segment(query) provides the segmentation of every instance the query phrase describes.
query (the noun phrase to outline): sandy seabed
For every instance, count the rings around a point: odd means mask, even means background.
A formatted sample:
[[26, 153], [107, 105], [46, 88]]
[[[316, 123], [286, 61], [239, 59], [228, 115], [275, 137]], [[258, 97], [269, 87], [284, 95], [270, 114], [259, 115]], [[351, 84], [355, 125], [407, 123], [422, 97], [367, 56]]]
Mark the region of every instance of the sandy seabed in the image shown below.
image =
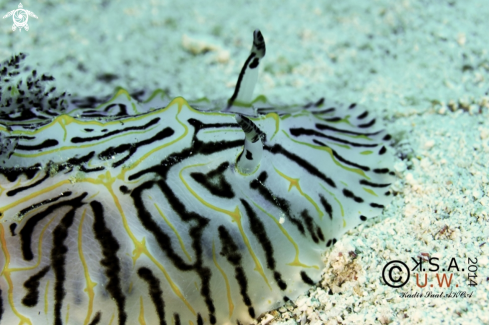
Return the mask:
[[[486, 1], [400, 1], [374, 0], [315, 1], [309, 0], [277, 1], [77, 1], [23, 1], [24, 8], [33, 11], [39, 19], [29, 18], [29, 31], [11, 32], [11, 18], [0, 20], [0, 61], [18, 52], [29, 53], [29, 63], [55, 76], [58, 82], [74, 95], [110, 95], [117, 85], [131, 90], [165, 88], [172, 96], [222, 98], [230, 97], [242, 63], [249, 50], [252, 30], [260, 28], [267, 42], [267, 54], [255, 94], [264, 94], [275, 103], [305, 103], [322, 97], [361, 104], [380, 117], [393, 138], [397, 157], [395, 168], [397, 179], [392, 188], [396, 196], [380, 217], [368, 221], [344, 236], [325, 255], [325, 275], [321, 286], [263, 318], [262, 323], [277, 324], [489, 324], [489, 280], [488, 276], [489, 230], [489, 96], [489, 56], [488, 52], [489, 6]], [[477, 259], [477, 278], [468, 278], [469, 273], [452, 270], [458, 286], [452, 290], [435, 288], [419, 288], [413, 279], [400, 290], [386, 286], [382, 276], [384, 267], [389, 261], [400, 260], [412, 268], [416, 265], [412, 260], [436, 258], [440, 267], [449, 265], [454, 257], [460, 268]], [[18, 6], [16, 1], [1, 1], [0, 10], [4, 14]], [[436, 273], [430, 273], [427, 281], [435, 283]], [[469, 286], [471, 280], [478, 285]]]

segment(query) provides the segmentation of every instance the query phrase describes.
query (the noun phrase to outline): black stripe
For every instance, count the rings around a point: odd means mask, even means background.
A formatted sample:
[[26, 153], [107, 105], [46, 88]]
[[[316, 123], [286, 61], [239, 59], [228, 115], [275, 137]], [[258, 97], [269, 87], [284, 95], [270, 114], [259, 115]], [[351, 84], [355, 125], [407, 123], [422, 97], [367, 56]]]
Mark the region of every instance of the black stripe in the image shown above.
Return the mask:
[[306, 225], [306, 227], [313, 241], [317, 244], [319, 241], [316, 234], [314, 227], [314, 223], [312, 217], [308, 214], [307, 210], [303, 210], [301, 214], [301, 216], [304, 221]]
[[92, 321], [92, 322], [89, 323], [89, 325], [95, 325], [99, 324], [101, 317], [101, 313], [99, 310], [95, 315]]
[[357, 125], [357, 127], [362, 128], [368, 128], [374, 125], [376, 121], [375, 117], [374, 120], [373, 118], [370, 122], [363, 124]]
[[194, 126], [195, 130], [195, 133], [198, 133], [200, 130], [205, 129], [212, 129], [227, 128], [231, 128], [242, 129], [242, 127], [237, 123], [212, 123], [206, 124], [196, 119], [190, 118], [188, 121], [190, 125]]
[[117, 114], [113, 114], [112, 112], [111, 116], [126, 116], [128, 115], [127, 110], [127, 108], [125, 104], [117, 103], [119, 104], [112, 104], [107, 106], [104, 110], [106, 112], [107, 112], [113, 107], [117, 106], [119, 107], [119, 111]]
[[364, 200], [360, 197], [355, 196], [354, 193], [347, 189], [343, 189], [343, 195], [348, 198], [352, 198], [355, 202], [360, 203], [364, 202]]
[[193, 179], [204, 187], [212, 194], [219, 197], [226, 198], [234, 198], [235, 194], [230, 184], [226, 180], [224, 176], [224, 172], [229, 168], [229, 162], [225, 162], [216, 168], [217, 169], [212, 170], [206, 174], [200, 173], [195, 172], [190, 174]]
[[[70, 200], [66, 200], [50, 206], [46, 209], [39, 213], [34, 215], [27, 220], [23, 228], [19, 232], [21, 243], [21, 247], [24, 260], [29, 261], [33, 259], [33, 254], [31, 248], [32, 234], [37, 223], [44, 219], [44, 218], [52, 213], [57, 209], [64, 206], [78, 206], [83, 199], [88, 193], [84, 193], [78, 197], [74, 198]], [[71, 192], [64, 192], [59, 196], [42, 202], [33, 206], [43, 206], [56, 201], [62, 197], [71, 195]], [[27, 209], [21, 210], [23, 211]]]
[[[94, 150], [86, 155], [79, 158], [75, 157], [68, 159], [65, 163], [61, 165], [57, 165], [58, 169], [58, 172], [64, 169], [69, 168], [70, 172], [73, 168], [73, 166], [78, 166], [89, 161], [94, 155], [95, 154]], [[33, 188], [39, 185], [43, 182], [48, 178], [50, 177], [50, 173], [46, 173], [44, 177], [36, 182], [30, 185], [22, 187], [17, 188], [8, 192], [7, 191], [7, 196], [13, 196], [20, 192], [21, 192], [28, 189]]]
[[228, 231], [224, 226], [219, 226], [218, 229], [219, 234], [219, 238], [221, 242], [221, 250], [220, 254], [226, 257], [230, 264], [234, 266], [235, 270], [235, 277], [237, 281], [240, 288], [240, 293], [242, 297], [243, 301], [248, 308], [249, 315], [253, 318], [255, 318], [255, 314], [250, 297], [249, 297], [247, 292], [248, 286], [248, 281], [242, 266], [241, 258], [241, 254], [239, 253], [239, 249], [237, 245]]
[[376, 147], [379, 145], [375, 144], [369, 144], [353, 142], [349, 141], [339, 138], [327, 135], [324, 134], [315, 130], [308, 129], [302, 128], [292, 128], [289, 130], [290, 134], [296, 137], [303, 135], [312, 136], [317, 136], [323, 138], [329, 139], [329, 140], [344, 144], [354, 147], [366, 147], [364, 148]]
[[304, 282], [309, 285], [315, 285], [315, 282], [304, 272], [306, 271], [301, 271], [300, 274], [303, 281]]
[[105, 167], [101, 166], [93, 168], [87, 168], [84, 166], [80, 166], [80, 171], [84, 172], [85, 173], [96, 172], [101, 171], [105, 169]]
[[36, 182], [30, 185], [22, 187], [18, 187], [14, 189], [7, 192], [7, 196], [11, 197], [12, 196], [16, 195], [18, 193], [29, 189], [35, 187], [45, 181], [50, 176], [49, 173], [46, 173], [44, 177]]
[[311, 174], [321, 179], [327, 183], [330, 187], [337, 188], [333, 180], [325, 175], [321, 172], [314, 166], [308, 162], [304, 159], [288, 151], [278, 144], [276, 144], [272, 147], [265, 145], [264, 149], [274, 154], [278, 153], [283, 155], [289, 159], [295, 162]]
[[322, 241], [326, 240], [325, 239], [322, 231], [320, 227], [318, 226], [316, 229], [318, 238]]
[[[192, 141], [192, 147], [183, 150], [179, 153], [173, 154], [169, 156], [158, 165], [149, 168], [128, 176], [128, 180], [134, 180], [145, 174], [154, 172], [165, 178], [166, 178], [166, 174], [170, 168], [176, 164], [197, 154], [209, 155], [218, 152], [224, 151], [229, 149], [243, 146], [243, 140], [207, 142], [205, 143], [197, 139], [197, 135], [200, 130], [209, 127], [210, 124], [205, 124], [195, 119], [189, 119], [188, 122], [196, 129]], [[225, 124], [218, 125], [221, 126]], [[232, 124], [237, 126], [237, 124]]]
[[54, 202], [58, 200], [62, 197], [66, 197], [71, 195], [73, 193], [69, 191], [67, 191], [62, 193], [59, 196], [39, 202], [28, 207], [20, 211], [18, 215], [19, 218], [23, 217], [23, 216], [29, 212], [47, 204], [50, 203]]
[[340, 117], [333, 117], [329, 118], [323, 118], [324, 121], [332, 123], [336, 122], [341, 121], [342, 118]]
[[16, 223], [12, 223], [9, 227], [11, 234], [11, 236], [16, 236], [15, 231], [15, 230], [17, 226], [17, 224]]
[[253, 160], [253, 156], [251, 152], [248, 150], [246, 150], [245, 158], [248, 160]]
[[12, 139], [27, 140], [33, 140], [36, 138], [33, 136], [8, 136], [4, 138], [8, 139]]
[[180, 321], [180, 317], [178, 313], [174, 313], [174, 325], [181, 325]]
[[391, 184], [390, 183], [386, 184], [379, 184], [370, 182], [365, 180], [361, 180], [360, 183], [360, 184], [365, 185], [372, 187], [379, 188], [387, 187]]
[[329, 203], [324, 197], [322, 194], [319, 194], [321, 204], [322, 204], [325, 210], [329, 216], [332, 221], [333, 218], [333, 212], [332, 207]]
[[235, 101], [238, 94], [241, 86], [242, 80], [244, 76], [248, 66], [251, 61], [256, 55], [255, 53], [250, 53], [250, 54], [244, 64], [240, 72], [235, 90], [232, 96], [231, 97], [228, 101], [228, 107], [232, 106], [233, 102]]
[[250, 69], [254, 69], [258, 67], [259, 65], [259, 58], [254, 58], [249, 66]]
[[90, 204], [94, 214], [94, 218], [93, 229], [95, 237], [99, 243], [104, 257], [99, 263], [105, 268], [105, 274], [108, 279], [108, 281], [105, 287], [116, 303], [118, 311], [119, 325], [122, 325], [126, 323], [127, 315], [124, 309], [125, 307], [125, 297], [122, 293], [120, 279], [120, 272], [121, 270], [119, 258], [117, 255], [120, 246], [117, 240], [113, 235], [111, 230], [106, 226], [103, 205], [97, 201], [92, 201]]
[[90, 161], [90, 159], [92, 159], [95, 154], [95, 151], [92, 151], [90, 152], [84, 156], [78, 158], [76, 157], [71, 158], [67, 160], [65, 164], [70, 165], [77, 165], [77, 166]]
[[68, 231], [72, 224], [75, 217], [76, 209], [82, 205], [81, 200], [78, 200], [77, 205], [73, 205], [72, 209], [65, 214], [58, 225], [57, 225], [52, 234], [53, 238], [53, 247], [51, 251], [51, 265], [53, 269], [55, 279], [54, 290], [54, 325], [62, 325], [63, 322], [61, 312], [64, 298], [66, 294], [65, 288], [66, 272], [65, 268], [66, 256], [68, 252], [68, 248], [65, 244], [65, 240], [68, 236]]
[[339, 161], [343, 163], [362, 170], [364, 171], [368, 171], [371, 169], [367, 166], [364, 166], [350, 161], [344, 158], [340, 155], [333, 149], [319, 140], [313, 139], [313, 142], [324, 147], [329, 148], [330, 148], [332, 152], [334, 157]]
[[165, 305], [163, 299], [163, 292], [161, 289], [160, 282], [158, 278], [154, 276], [151, 270], [145, 267], [138, 268], [138, 273], [139, 277], [143, 279], [148, 285], [148, 291], [154, 305], [159, 318], [159, 325], [166, 325], [164, 309]]
[[335, 111], [335, 108], [333, 107], [319, 111], [315, 111], [311, 113], [313, 114], [325, 114], [330, 113]]
[[368, 116], [368, 111], [365, 111], [365, 112], [358, 116], [357, 119], [361, 120], [362, 119], [363, 119]]
[[277, 284], [281, 290], [285, 290], [287, 288], [287, 284], [283, 280], [280, 273], [277, 271], [275, 271], [276, 263], [274, 257], [274, 249], [272, 244], [267, 233], [264, 225], [253, 209], [251, 207], [245, 199], [239, 199], [245, 208], [249, 221], [250, 228], [253, 234], [256, 239], [260, 244], [265, 254], [266, 259], [267, 263], [267, 267], [274, 272], [274, 277], [277, 282]]
[[158, 245], [175, 267], [183, 271], [188, 271], [193, 270], [198, 274], [201, 280], [201, 294], [204, 298], [209, 312], [209, 320], [211, 324], [215, 324], [215, 307], [211, 295], [210, 281], [212, 274], [209, 268], [205, 267], [203, 263], [203, 253], [202, 240], [203, 232], [210, 220], [194, 212], [187, 211], [185, 206], [178, 198], [166, 182], [162, 180], [156, 183], [163, 192], [172, 208], [185, 224], [186, 223], [193, 221], [193, 226], [187, 231], [192, 240], [192, 247], [194, 251], [196, 259], [193, 265], [186, 263], [175, 251], [172, 247], [172, 243], [170, 238], [158, 225], [144, 206], [143, 197], [143, 191], [152, 187], [154, 182], [147, 182], [134, 189], [131, 193], [131, 196], [134, 200], [134, 204], [137, 210], [137, 215], [142, 224], [147, 230], [153, 234]]
[[73, 143], [80, 143], [94, 141], [100, 140], [121, 133], [138, 130], [144, 130], [158, 123], [160, 119], [159, 117], [153, 119], [146, 124], [141, 126], [135, 126], [129, 127], [122, 129], [115, 130], [99, 136], [89, 137], [85, 138], [79, 137], [75, 137], [71, 139], [72, 144]]
[[39, 293], [39, 289], [40, 281], [46, 274], [49, 270], [51, 266], [46, 266], [36, 274], [32, 275], [29, 279], [24, 282], [24, 286], [28, 291], [22, 300], [22, 303], [26, 306], [30, 307], [34, 307], [38, 303]]
[[374, 203], [370, 203], [370, 206], [374, 208], [379, 208], [383, 209], [385, 206], [380, 204]]
[[368, 133], [359, 132], [341, 129], [333, 127], [328, 125], [322, 124], [317, 123], [315, 126], [320, 130], [328, 130], [340, 133], [354, 135], [361, 135], [369, 137], [370, 136], [374, 136], [382, 132], [383, 131], [379, 131]]
[[129, 159], [136, 152], [138, 148], [150, 144], [154, 142], [160, 141], [174, 134], [174, 132], [171, 128], [167, 127], [159, 132], [151, 138], [140, 141], [136, 143], [126, 144], [122, 144], [116, 147], [110, 147], [102, 152], [98, 155], [99, 159], [104, 160], [108, 160], [115, 156], [124, 152], [128, 151], [127, 155], [121, 159], [113, 163], [111, 166], [115, 168], [121, 165]]
[[[265, 46], [265, 42], [263, 37], [261, 31], [257, 30], [254, 31], [257, 31], [256, 36], [256, 42], [254, 37], [253, 44], [255, 48], [259, 51], [263, 50], [264, 51], [263, 56], [265, 55], [265, 50], [266, 52]], [[254, 35], [255, 37], [255, 32]]]
[[250, 182], [250, 187], [256, 190], [269, 202], [279, 208], [298, 230], [302, 235], [305, 235], [305, 230], [303, 225], [301, 221], [290, 214], [290, 202], [283, 198], [278, 196], [274, 195], [271, 191], [265, 184], [267, 177], [267, 172], [263, 171], [258, 178]]
[[[135, 188], [130, 194], [134, 201], [134, 205], [137, 211], [137, 215], [142, 225], [153, 234], [156, 241], [161, 250], [166, 253], [167, 257], [176, 268], [183, 271], [187, 271], [192, 270], [192, 265], [185, 262], [183, 258], [178, 255], [173, 247], [171, 239], [158, 225], [144, 205], [144, 197], [146, 197], [143, 192], [152, 188], [155, 184], [151, 182], [147, 182]], [[187, 223], [191, 220], [197, 219], [199, 222], [199, 218], [193, 213], [187, 215], [185, 207], [178, 199], [164, 182], [160, 187], [164, 193], [169, 192], [167, 199], [173, 209], [179, 216], [184, 215], [181, 219], [183, 222]], [[177, 202], [173, 202], [174, 198]]]
[[319, 107], [319, 106], [323, 105], [325, 98], [324, 97], [320, 98], [315, 104], [314, 103], [315, 107]]
[[40, 150], [44, 149], [58, 145], [58, 141], [54, 139], [48, 139], [43, 142], [43, 143], [31, 146], [23, 145], [18, 145], [16, 146], [16, 150], [22, 150], [29, 151]]
[[2, 174], [6, 177], [9, 182], [13, 182], [17, 180], [18, 177], [22, 174], [26, 175], [27, 179], [29, 180], [33, 178], [42, 168], [40, 163], [36, 163], [35, 165], [29, 167], [11, 168], [4, 168], [0, 166], [0, 174]]
[[[32, 112], [31, 109], [22, 109], [19, 116], [13, 117], [9, 115], [5, 116], [2, 116], [2, 119], [11, 122], [20, 122], [27, 121], [31, 119], [35, 119], [46, 120], [47, 118], [43, 116], [40, 116]], [[5, 107], [9, 107], [12, 102], [12, 98], [8, 98], [6, 102], [6, 103]], [[16, 124], [10, 124], [9, 122], [9, 126], [12, 126], [23, 125], [22, 123]], [[21, 107], [25, 107], [24, 104], [18, 106], [17, 109], [20, 109]], [[19, 97], [20, 100], [24, 99], [21, 97]], [[33, 103], [36, 104], [38, 103]]]

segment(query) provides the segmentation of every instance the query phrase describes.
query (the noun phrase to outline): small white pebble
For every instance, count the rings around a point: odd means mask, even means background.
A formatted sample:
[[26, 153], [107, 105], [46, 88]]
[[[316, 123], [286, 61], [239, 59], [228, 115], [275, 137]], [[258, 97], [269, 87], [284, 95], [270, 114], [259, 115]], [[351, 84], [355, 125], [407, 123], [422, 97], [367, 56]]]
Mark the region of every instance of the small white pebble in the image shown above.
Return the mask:
[[479, 129], [480, 131], [480, 138], [483, 140], [489, 137], [489, 130], [487, 129]]
[[425, 141], [424, 148], [426, 149], [430, 149], [435, 145], [435, 141], [434, 140], [430, 140], [426, 142]]
[[266, 325], [270, 323], [274, 318], [271, 314], [266, 314], [262, 319], [260, 323], [260, 325]]
[[473, 197], [476, 199], [477, 199], [481, 198], [482, 194], [480, 190], [478, 189], [474, 189], [472, 192]]

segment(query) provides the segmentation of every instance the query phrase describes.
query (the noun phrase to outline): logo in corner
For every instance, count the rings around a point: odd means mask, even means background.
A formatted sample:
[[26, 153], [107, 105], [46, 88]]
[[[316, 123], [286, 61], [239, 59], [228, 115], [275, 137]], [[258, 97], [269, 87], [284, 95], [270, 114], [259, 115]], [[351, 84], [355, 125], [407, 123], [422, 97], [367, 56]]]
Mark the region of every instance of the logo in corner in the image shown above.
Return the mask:
[[15, 31], [18, 27], [20, 32], [21, 31], [23, 27], [27, 32], [29, 29], [29, 27], [27, 23], [28, 21], [28, 16], [30, 16], [37, 19], [38, 18], [33, 12], [23, 9], [23, 5], [19, 2], [18, 9], [13, 10], [6, 14], [3, 18], [4, 19], [8, 17], [13, 16], [13, 21], [12, 30]]

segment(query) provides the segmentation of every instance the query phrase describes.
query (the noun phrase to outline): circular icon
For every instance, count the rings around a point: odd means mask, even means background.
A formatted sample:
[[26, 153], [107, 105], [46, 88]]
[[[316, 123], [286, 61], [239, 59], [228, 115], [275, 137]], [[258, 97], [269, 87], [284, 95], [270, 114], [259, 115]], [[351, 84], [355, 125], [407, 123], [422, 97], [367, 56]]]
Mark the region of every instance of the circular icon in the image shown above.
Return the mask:
[[[385, 283], [389, 286], [393, 288], [399, 288], [404, 286], [408, 281], [410, 277], [410, 271], [407, 265], [400, 261], [395, 260], [387, 263], [383, 269], [382, 274], [383, 279]], [[401, 274], [396, 276], [393, 273], [395, 269]], [[395, 264], [389, 268], [388, 268], [391, 264]], [[407, 272], [407, 276], [403, 275]], [[387, 280], [386, 278], [387, 275]]]
[[28, 18], [28, 16], [24, 9], [17, 9], [13, 16], [13, 20], [15, 25], [18, 27], [22, 28], [23, 27], [27, 24]]
[[32, 12], [23, 8], [23, 4], [19, 3], [18, 8], [9, 12], [4, 16], [3, 17], [4, 19], [8, 17], [12, 16], [13, 20], [12, 30], [15, 31], [18, 27], [19, 31], [21, 31], [23, 27], [27, 32], [29, 30], [28, 21], [28, 15], [37, 19], [38, 17]]

